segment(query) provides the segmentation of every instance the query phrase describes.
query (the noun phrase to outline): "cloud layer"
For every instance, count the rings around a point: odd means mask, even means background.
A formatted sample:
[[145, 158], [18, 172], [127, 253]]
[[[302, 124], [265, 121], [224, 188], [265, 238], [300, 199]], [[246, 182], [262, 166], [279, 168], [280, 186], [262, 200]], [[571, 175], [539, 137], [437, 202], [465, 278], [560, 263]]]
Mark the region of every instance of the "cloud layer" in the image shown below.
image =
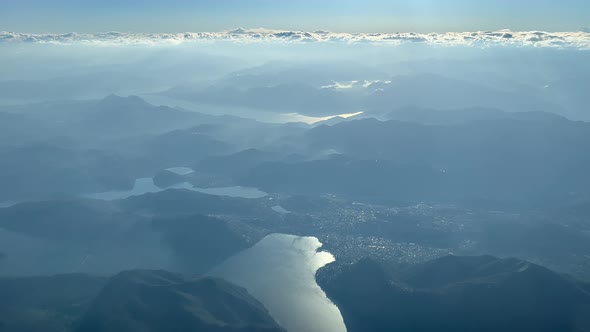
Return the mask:
[[586, 31], [570, 32], [551, 32], [535, 31], [515, 32], [507, 30], [470, 32], [433, 33], [426, 34], [414, 33], [337, 33], [325, 31], [304, 32], [300, 31], [286, 31], [259, 29], [237, 29], [223, 32], [173, 33], [129, 33], [113, 32], [90, 34], [69, 33], [65, 34], [37, 34], [6, 32], [0, 32], [0, 43], [17, 42], [68, 44], [131, 45], [181, 44], [199, 42], [226, 41], [242, 43], [263, 42], [298, 43], [320, 42], [327, 43], [346, 43], [350, 44], [369, 43], [388, 45], [398, 45], [408, 43], [422, 43], [431, 45], [466, 46], [478, 46], [482, 47], [502, 45], [507, 46], [524, 46], [581, 49], [590, 50], [590, 32]]

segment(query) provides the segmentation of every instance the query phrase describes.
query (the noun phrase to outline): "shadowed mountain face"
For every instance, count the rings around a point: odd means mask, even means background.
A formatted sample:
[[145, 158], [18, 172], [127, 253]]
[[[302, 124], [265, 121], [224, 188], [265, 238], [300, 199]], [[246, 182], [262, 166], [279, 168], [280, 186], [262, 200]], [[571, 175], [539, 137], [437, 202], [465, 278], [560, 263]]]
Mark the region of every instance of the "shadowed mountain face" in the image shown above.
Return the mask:
[[88, 112], [84, 116], [80, 118], [76, 127], [87, 131], [100, 133], [104, 135], [110, 135], [127, 136], [140, 133], [160, 133], [170, 130], [197, 124], [210, 117], [197, 113], [183, 111], [163, 106], [154, 106], [135, 96], [125, 97], [127, 98], [111, 95], [90, 106]]
[[59, 275], [50, 277], [0, 278], [0, 332], [98, 332], [102, 331], [117, 332], [199, 331], [234, 332], [275, 332], [283, 331], [269, 315], [264, 307], [243, 289], [220, 279], [206, 278], [187, 280], [181, 276], [164, 271], [135, 270], [121, 273], [111, 278], [95, 277], [82, 274]]
[[0, 332], [47, 332], [70, 331], [78, 318], [86, 311], [94, 297], [96, 296], [107, 281], [107, 278], [76, 274], [46, 277], [0, 278]]
[[246, 107], [254, 109], [261, 109], [267, 111], [276, 111], [285, 113], [292, 112], [300, 112], [312, 116], [328, 116], [341, 112], [348, 113], [358, 110], [359, 104], [357, 96], [326, 89], [319, 89], [305, 83], [288, 83], [271, 86], [257, 86], [246, 89], [234, 87], [210, 87], [200, 90], [194, 90], [183, 88], [172, 89], [165, 94], [169, 96], [208, 104], [239, 107]]
[[278, 332], [283, 331], [274, 321], [263, 306], [243, 289], [219, 279], [208, 278], [185, 280], [181, 276], [162, 271], [132, 271], [119, 274], [111, 279], [93, 302], [75, 330], [77, 332], [160, 332], [203, 331], [226, 332]]
[[395, 267], [369, 259], [364, 259], [352, 265], [342, 265], [334, 264], [323, 269], [317, 274], [318, 281], [331, 299], [339, 306], [349, 331], [546, 331], [586, 331], [590, 326], [590, 295], [587, 285], [534, 264], [514, 259], [498, 259], [490, 256], [472, 257], [447, 256], [424, 263], [406, 267]]

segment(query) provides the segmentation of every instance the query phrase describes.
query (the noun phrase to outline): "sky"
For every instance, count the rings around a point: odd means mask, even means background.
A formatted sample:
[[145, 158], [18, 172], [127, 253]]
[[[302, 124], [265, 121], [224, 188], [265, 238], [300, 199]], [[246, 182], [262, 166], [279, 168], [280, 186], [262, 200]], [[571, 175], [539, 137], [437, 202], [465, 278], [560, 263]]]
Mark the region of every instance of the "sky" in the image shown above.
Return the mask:
[[112, 31], [131, 32], [180, 32], [221, 31], [239, 27], [313, 31], [321, 29], [339, 32], [433, 32], [472, 31], [510, 29], [514, 31], [542, 30], [547, 31], [575, 31], [590, 26], [590, 0], [584, 0], [355, 0], [202, 0], [0, 0], [0, 31], [39, 33], [56, 33], [75, 32], [86, 33]]

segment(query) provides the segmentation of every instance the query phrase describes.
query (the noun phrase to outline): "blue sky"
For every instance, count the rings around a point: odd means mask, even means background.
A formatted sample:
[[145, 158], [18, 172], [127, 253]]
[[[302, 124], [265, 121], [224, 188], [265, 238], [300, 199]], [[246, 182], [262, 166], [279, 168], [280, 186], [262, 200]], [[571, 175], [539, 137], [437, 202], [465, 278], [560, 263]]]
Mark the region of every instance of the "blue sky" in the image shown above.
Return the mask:
[[279, 0], [177, 0], [157, 1], [153, 0], [0, 0], [0, 30], [23, 32], [95, 32], [108, 31], [153, 32], [216, 31], [238, 27], [253, 28], [259, 27], [298, 30], [312, 30], [323, 29], [342, 32], [435, 32], [489, 30], [508, 28], [514, 30], [573, 31], [590, 26], [590, 0], [405, 0], [301, 0], [297, 1]]

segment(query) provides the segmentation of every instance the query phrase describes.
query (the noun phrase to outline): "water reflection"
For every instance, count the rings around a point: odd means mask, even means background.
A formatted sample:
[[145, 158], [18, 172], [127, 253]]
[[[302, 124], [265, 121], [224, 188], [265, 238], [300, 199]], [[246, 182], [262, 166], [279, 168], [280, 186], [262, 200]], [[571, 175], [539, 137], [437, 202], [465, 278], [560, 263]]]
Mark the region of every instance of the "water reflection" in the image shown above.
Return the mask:
[[317, 251], [321, 246], [320, 240], [313, 237], [301, 237], [279, 234], [274, 234], [266, 237], [253, 247], [229, 259], [212, 271], [211, 275], [221, 277], [245, 288], [255, 297], [262, 302], [277, 321], [290, 332], [339, 332], [346, 331], [340, 311], [326, 296], [315, 280], [315, 274], [318, 269], [334, 261], [334, 257], [329, 253], [324, 251]]
[[280, 123], [301, 122], [310, 124], [331, 119], [337, 117], [347, 118], [357, 116], [364, 112], [359, 112], [347, 114], [336, 114], [329, 116], [320, 117], [308, 116], [297, 113], [280, 113], [239, 106], [205, 104], [164, 96], [148, 94], [139, 96], [151, 104], [158, 105], [165, 105], [171, 107], [179, 107], [188, 110], [213, 115], [231, 115], [246, 118], [254, 119], [258, 121], [270, 123]]

